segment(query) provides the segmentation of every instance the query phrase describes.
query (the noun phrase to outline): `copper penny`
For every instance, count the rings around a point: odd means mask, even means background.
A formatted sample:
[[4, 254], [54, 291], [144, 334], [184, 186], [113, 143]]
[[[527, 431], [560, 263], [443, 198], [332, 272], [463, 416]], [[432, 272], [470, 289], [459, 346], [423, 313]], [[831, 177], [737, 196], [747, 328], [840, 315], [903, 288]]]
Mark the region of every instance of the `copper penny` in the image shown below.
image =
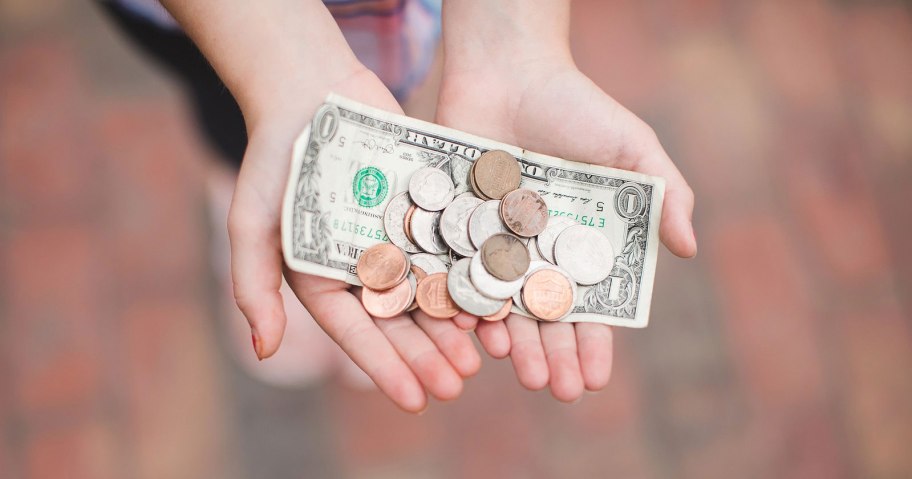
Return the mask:
[[546, 321], [556, 321], [567, 315], [573, 307], [573, 286], [565, 276], [559, 272], [549, 269], [541, 269], [530, 274], [526, 280], [522, 293], [522, 300], [526, 310], [539, 319]]
[[371, 247], [364, 251], [358, 261], [356, 269], [357, 275], [362, 284], [368, 288], [376, 290], [384, 290], [392, 288], [404, 280], [409, 270], [410, 262], [404, 252], [398, 247], [389, 243], [383, 243]]
[[469, 172], [469, 182], [472, 192], [478, 197], [486, 201], [492, 200], [488, 197], [479, 189], [476, 179], [474, 175], [475, 173], [475, 166], [477, 163], [477, 161], [472, 163]]
[[417, 209], [417, 205], [412, 204], [408, 209], [405, 214], [403, 226], [404, 232], [407, 238], [410, 242], [414, 243], [413, 237], [411, 231], [411, 220], [414, 213]]
[[412, 264], [410, 268], [411, 272], [415, 275], [417, 281], [419, 282], [428, 276], [427, 272], [426, 272], [421, 268], [413, 264]]
[[548, 223], [548, 208], [544, 201], [537, 192], [526, 189], [517, 189], [504, 196], [500, 206], [500, 214], [505, 224], [511, 231], [520, 236], [527, 237], [535, 236], [542, 232]]
[[508, 193], [520, 187], [521, 171], [519, 163], [513, 156], [503, 150], [492, 150], [482, 154], [473, 166], [473, 177], [478, 188], [481, 193], [491, 199], [501, 199]]
[[481, 259], [485, 270], [498, 279], [509, 282], [514, 281], [522, 277], [528, 270], [530, 259], [529, 251], [520, 239], [512, 235], [503, 233], [493, 235], [484, 242], [480, 250]]
[[508, 299], [502, 309], [493, 315], [485, 316], [479, 318], [486, 321], [500, 321], [506, 318], [510, 314], [511, 310], [513, 304], [512, 299]]
[[447, 287], [447, 273], [436, 273], [428, 276], [419, 282], [417, 290], [416, 299], [420, 309], [429, 316], [440, 319], [452, 318], [458, 314], [460, 310], [450, 296]]
[[414, 291], [408, 281], [403, 281], [391, 288], [383, 291], [379, 291], [368, 288], [363, 288], [362, 291], [361, 301], [366, 311], [373, 317], [386, 319], [394, 317], [403, 313], [412, 304], [414, 297]]

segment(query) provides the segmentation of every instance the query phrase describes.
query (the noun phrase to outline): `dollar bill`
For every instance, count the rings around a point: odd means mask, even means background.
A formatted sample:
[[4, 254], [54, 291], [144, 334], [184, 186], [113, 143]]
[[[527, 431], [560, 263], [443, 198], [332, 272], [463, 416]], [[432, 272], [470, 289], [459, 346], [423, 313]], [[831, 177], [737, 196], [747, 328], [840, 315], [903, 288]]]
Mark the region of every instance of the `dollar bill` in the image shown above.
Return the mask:
[[422, 166], [439, 167], [450, 174], [458, 191], [469, 191], [469, 167], [483, 152], [496, 149], [507, 151], [519, 160], [522, 170], [521, 187], [537, 191], [544, 199], [552, 216], [562, 216], [599, 230], [611, 240], [616, 262], [609, 278], [593, 286], [580, 286], [573, 311], [564, 322], [594, 322], [627, 327], [645, 327], [648, 321], [659, 244], [658, 233], [664, 194], [663, 178], [555, 158], [430, 123], [376, 109], [331, 93], [294, 145], [290, 175], [283, 206], [282, 227], [283, 250], [286, 263], [292, 270], [360, 285], [354, 269], [361, 252], [373, 245], [388, 241], [382, 221], [386, 204], [398, 193], [406, 191], [411, 174]]

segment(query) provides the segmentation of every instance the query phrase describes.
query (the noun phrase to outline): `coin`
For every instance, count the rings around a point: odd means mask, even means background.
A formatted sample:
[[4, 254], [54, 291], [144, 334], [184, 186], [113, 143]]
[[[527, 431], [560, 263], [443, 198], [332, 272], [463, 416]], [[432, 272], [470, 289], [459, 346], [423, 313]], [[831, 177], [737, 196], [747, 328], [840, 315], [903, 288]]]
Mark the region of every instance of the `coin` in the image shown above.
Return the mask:
[[491, 150], [481, 155], [474, 165], [472, 173], [478, 191], [490, 199], [502, 199], [504, 195], [518, 188], [520, 184], [521, 174], [519, 162], [510, 154], [501, 150]]
[[554, 244], [558, 236], [565, 230], [571, 226], [578, 224], [577, 222], [565, 217], [553, 216], [549, 218], [545, 228], [536, 238], [538, 250], [542, 257], [550, 263], [555, 264], [554, 253]]
[[473, 245], [478, 249], [491, 236], [498, 233], [509, 233], [509, 231], [503, 223], [500, 216], [500, 206], [501, 202], [498, 200], [485, 201], [480, 205], [471, 213], [468, 225], [469, 237]]
[[404, 280], [408, 272], [410, 264], [408, 257], [399, 247], [389, 243], [382, 243], [366, 249], [361, 255], [356, 266], [357, 276], [364, 286], [374, 290], [385, 290], [391, 288]]
[[441, 237], [439, 227], [441, 212], [437, 211], [428, 211], [421, 208], [416, 209], [411, 218], [410, 227], [411, 234], [414, 241], [420, 248], [426, 252], [434, 254], [444, 254], [448, 252], [449, 248]]
[[487, 321], [499, 321], [505, 319], [510, 313], [512, 308], [513, 302], [511, 299], [508, 299], [500, 311], [492, 315], [479, 317], [481, 319]]
[[426, 253], [420, 253], [411, 256], [411, 261], [413, 265], [420, 268], [428, 275], [438, 273], [443, 273], [447, 272], [448, 268], [446, 264], [441, 259], [434, 255]]
[[[529, 269], [524, 276], [524, 282], [532, 272], [533, 272], [544, 267], [550, 266], [550, 263], [543, 260], [532, 260], [530, 263]], [[512, 298], [513, 304], [521, 310], [527, 312], [524, 305], [522, 301], [522, 296], [521, 292], [517, 292]]]
[[500, 300], [505, 300], [511, 297], [523, 288], [524, 279], [521, 274], [517, 279], [510, 281], [504, 281], [490, 274], [483, 264], [482, 258], [483, 254], [477, 254], [470, 259], [469, 274], [469, 279], [478, 291], [483, 295], [489, 298]]
[[548, 208], [544, 201], [537, 192], [526, 189], [517, 189], [504, 196], [500, 206], [500, 212], [504, 222], [511, 231], [519, 236], [528, 237], [534, 236], [542, 232], [548, 221]]
[[420, 309], [429, 316], [440, 319], [451, 318], [459, 313], [459, 308], [450, 295], [448, 291], [448, 273], [436, 273], [428, 276], [418, 284], [416, 299]]
[[405, 232], [405, 220], [406, 214], [413, 205], [408, 192], [403, 192], [392, 198], [386, 208], [383, 218], [384, 228], [387, 236], [393, 244], [401, 248], [408, 253], [418, 253], [421, 251], [408, 237]]
[[409, 306], [407, 307], [406, 312], [410, 312], [418, 309], [418, 306], [415, 297], [417, 293], [417, 286], [419, 282], [427, 276], [426, 272], [413, 264], [410, 268], [410, 272], [407, 277], [407, 280], [410, 284], [413, 291], [412, 296], [412, 300]]
[[480, 254], [476, 255], [490, 274], [503, 281], [512, 281], [522, 278], [528, 269], [531, 259], [526, 246], [516, 237], [510, 234], [502, 233], [493, 235], [485, 241], [480, 249]]
[[483, 194], [485, 193], [480, 191], [474, 176], [475, 166], [477, 163], [477, 161], [472, 163], [471, 168], [470, 166], [468, 177], [471, 190], [478, 197], [483, 200], [488, 201], [492, 199]]
[[540, 260], [544, 261], [544, 258], [542, 257], [538, 248], [538, 244], [537, 237], [531, 237], [526, 245], [529, 252], [530, 258], [533, 261]]
[[543, 268], [530, 274], [523, 288], [522, 299], [527, 311], [537, 318], [546, 321], [557, 321], [569, 314], [573, 307], [572, 283], [562, 274], [549, 268]]
[[471, 256], [476, 250], [469, 237], [468, 232], [468, 223], [472, 212], [477, 207], [483, 203], [483, 199], [467, 196], [456, 199], [445, 208], [441, 216], [440, 223], [440, 230], [442, 238], [451, 249], [462, 256]]
[[421, 208], [428, 211], [439, 211], [443, 209], [453, 200], [455, 193], [455, 188], [452, 180], [447, 172], [436, 168], [426, 167], [418, 170], [413, 173], [409, 181], [409, 191], [412, 201]]
[[448, 275], [447, 284], [450, 295], [457, 305], [470, 314], [477, 316], [486, 316], [495, 314], [503, 307], [504, 301], [489, 298], [481, 294], [470, 279], [469, 273], [471, 260], [466, 258], [460, 260], [453, 264]]
[[412, 204], [408, 209], [404, 217], [403, 228], [407, 239], [414, 244], [414, 240], [412, 236], [411, 229], [411, 219], [414, 213], [418, 209], [417, 205]]
[[470, 192], [470, 187], [469, 172], [473, 163], [469, 160], [458, 155], [452, 154], [449, 157], [449, 171], [455, 187], [455, 192], [456, 196]]
[[594, 228], [578, 224], [570, 227], [563, 231], [557, 238], [554, 248], [554, 254], [557, 265], [567, 271], [578, 284], [585, 285], [594, 285], [608, 277], [614, 265], [614, 253], [609, 239], [599, 231]]
[[413, 301], [415, 292], [410, 281], [403, 281], [393, 287], [382, 291], [366, 288], [362, 288], [361, 301], [366, 311], [372, 316], [378, 318], [391, 318], [401, 314], [410, 306]]

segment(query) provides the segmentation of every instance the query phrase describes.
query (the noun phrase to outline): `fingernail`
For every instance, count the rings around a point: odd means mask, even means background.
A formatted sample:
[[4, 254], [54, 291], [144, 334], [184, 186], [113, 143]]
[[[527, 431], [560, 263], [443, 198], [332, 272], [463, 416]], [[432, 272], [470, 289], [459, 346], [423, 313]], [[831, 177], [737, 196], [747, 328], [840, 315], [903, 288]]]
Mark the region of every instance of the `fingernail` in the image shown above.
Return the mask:
[[253, 348], [258, 360], [262, 361], [260, 350], [260, 342], [257, 334], [255, 330], [251, 328], [251, 335]]

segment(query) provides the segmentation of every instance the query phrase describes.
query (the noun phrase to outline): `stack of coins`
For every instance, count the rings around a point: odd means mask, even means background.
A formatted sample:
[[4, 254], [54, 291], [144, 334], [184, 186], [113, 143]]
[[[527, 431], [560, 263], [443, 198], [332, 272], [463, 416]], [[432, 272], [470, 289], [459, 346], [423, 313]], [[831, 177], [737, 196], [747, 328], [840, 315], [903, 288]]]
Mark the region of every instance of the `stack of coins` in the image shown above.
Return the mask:
[[384, 226], [390, 242], [368, 248], [358, 260], [357, 275], [363, 285], [362, 302], [369, 313], [378, 318], [389, 318], [417, 308], [434, 318], [450, 318], [463, 311], [490, 322], [505, 319], [513, 307], [541, 321], [560, 321], [573, 311], [579, 285], [593, 285], [606, 279], [614, 266], [614, 254], [609, 240], [599, 231], [562, 216], [550, 216], [545, 202], [536, 191], [520, 188], [521, 165], [509, 152], [487, 151], [473, 163], [468, 173], [469, 192], [458, 194], [449, 173], [441, 168], [426, 167], [416, 171], [409, 180], [408, 190], [392, 198], [384, 213]]

